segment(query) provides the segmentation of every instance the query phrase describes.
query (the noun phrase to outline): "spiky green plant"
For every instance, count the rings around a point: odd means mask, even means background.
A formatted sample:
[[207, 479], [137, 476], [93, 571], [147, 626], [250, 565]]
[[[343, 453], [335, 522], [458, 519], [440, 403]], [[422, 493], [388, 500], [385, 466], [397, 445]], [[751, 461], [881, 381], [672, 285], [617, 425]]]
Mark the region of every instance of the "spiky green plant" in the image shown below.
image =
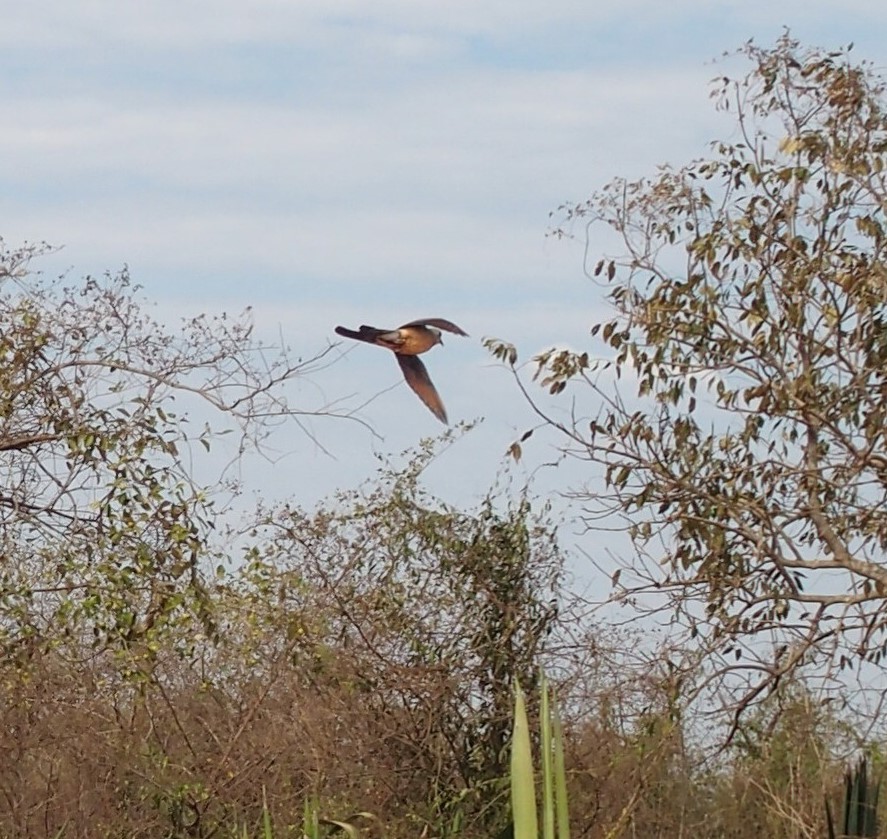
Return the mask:
[[880, 776], [874, 780], [869, 780], [866, 758], [862, 758], [856, 766], [849, 769], [845, 775], [844, 810], [843, 827], [840, 833], [836, 832], [832, 814], [827, 798], [825, 803], [826, 807], [828, 834], [829, 839], [866, 839], [879, 836], [879, 829], [877, 809], [881, 784]]
[[[541, 699], [540, 708], [540, 727], [543, 839], [570, 839], [562, 729], [553, 691], [543, 673], [540, 682]], [[520, 685], [515, 683], [514, 729], [511, 756], [511, 787], [514, 839], [538, 839], [538, 821], [531, 739], [525, 701]]]

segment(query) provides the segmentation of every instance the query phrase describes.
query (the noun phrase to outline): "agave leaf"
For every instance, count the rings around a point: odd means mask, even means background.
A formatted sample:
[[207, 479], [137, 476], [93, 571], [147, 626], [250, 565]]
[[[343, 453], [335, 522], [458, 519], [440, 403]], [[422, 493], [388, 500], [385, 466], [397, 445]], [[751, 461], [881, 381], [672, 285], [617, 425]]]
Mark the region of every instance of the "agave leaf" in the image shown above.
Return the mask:
[[549, 687], [547, 679], [543, 673], [540, 680], [540, 716], [542, 763], [542, 785], [543, 839], [554, 839], [555, 831], [555, 817], [554, 798], [551, 714], [549, 696]]
[[514, 839], [538, 839], [538, 825], [533, 774], [531, 744], [524, 696], [519, 684], [515, 681], [515, 699], [514, 722], [511, 756], [511, 794], [514, 825]]
[[263, 808], [263, 829], [262, 831], [263, 839], [273, 839], [273, 833], [270, 812], [268, 807], [265, 787], [263, 786], [262, 790]]
[[552, 690], [552, 721], [553, 729], [555, 797], [557, 820], [558, 839], [570, 839], [570, 829], [565, 766], [563, 728], [559, 713], [556, 696]]
[[354, 825], [349, 822], [323, 818], [325, 819], [319, 819], [322, 824], [330, 825], [338, 828], [346, 832], [353, 839], [359, 839], [360, 835], [360, 830]]
[[878, 814], [878, 806], [881, 782], [880, 776], [874, 783], [868, 779], [867, 761], [863, 758], [856, 766], [851, 768], [845, 773], [843, 817], [843, 828], [840, 834], [836, 832], [830, 805], [826, 799], [826, 810], [828, 834], [829, 839], [836, 839], [840, 836], [850, 839], [870, 839], [879, 835]]
[[354, 839], [359, 839], [361, 832], [353, 822], [359, 819], [376, 820], [376, 816], [372, 813], [367, 811], [360, 811], [352, 814], [343, 820], [336, 820], [323, 818], [319, 819], [320, 823], [336, 827], [344, 831]]
[[317, 797], [311, 796], [306, 798], [304, 804], [303, 827], [303, 835], [304, 839], [320, 839]]
[[827, 839], [837, 839], [830, 805], [827, 798], [825, 802], [827, 821], [827, 828], [828, 834]]

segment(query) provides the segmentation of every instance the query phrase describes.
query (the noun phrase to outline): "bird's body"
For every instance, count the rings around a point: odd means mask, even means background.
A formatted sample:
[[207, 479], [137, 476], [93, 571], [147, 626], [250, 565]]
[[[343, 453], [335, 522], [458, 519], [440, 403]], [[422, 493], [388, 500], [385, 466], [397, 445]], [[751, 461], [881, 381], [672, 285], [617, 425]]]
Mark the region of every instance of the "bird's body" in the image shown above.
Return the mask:
[[394, 352], [407, 382], [426, 405], [442, 422], [447, 423], [446, 411], [422, 361], [416, 356], [427, 351], [437, 344], [442, 344], [441, 329], [462, 336], [468, 335], [462, 329], [449, 321], [437, 318], [411, 321], [396, 329], [388, 330], [363, 325], [356, 331], [339, 326], [334, 330], [341, 336], [383, 347]]

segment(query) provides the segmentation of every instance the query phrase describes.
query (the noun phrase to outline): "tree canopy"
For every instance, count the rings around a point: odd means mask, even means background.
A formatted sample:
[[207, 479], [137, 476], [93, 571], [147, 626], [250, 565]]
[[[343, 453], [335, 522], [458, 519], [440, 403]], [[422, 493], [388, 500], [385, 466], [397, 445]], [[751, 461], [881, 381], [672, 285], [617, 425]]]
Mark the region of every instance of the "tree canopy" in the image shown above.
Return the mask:
[[[590, 330], [596, 342], [583, 352], [552, 350], [537, 357], [536, 377], [554, 394], [566, 391], [576, 402], [570, 423], [540, 412], [565, 438], [565, 450], [594, 464], [602, 486], [584, 497], [590, 518], [620, 516], [635, 546], [614, 586], [614, 598], [662, 611], [690, 643], [709, 652], [708, 685], [729, 686], [732, 706], [738, 712], [796, 670], [810, 673], [840, 690], [849, 676], [841, 672], [887, 655], [887, 217], [887, 103], [884, 82], [869, 64], [852, 62], [850, 51], [807, 50], [786, 35], [771, 49], [748, 43], [740, 52], [753, 66], [744, 79], [720, 78], [713, 87], [717, 106], [736, 118], [732, 140], [713, 143], [710, 156], [638, 181], [616, 180], [584, 203], [563, 206], [558, 235], [586, 224], [590, 251], [600, 224], [617, 233], [621, 251], [588, 264], [587, 275], [603, 288], [616, 313]], [[492, 342], [493, 352], [514, 363], [509, 346]]]
[[299, 422], [301, 410], [287, 402], [286, 382], [315, 370], [324, 352], [304, 361], [291, 361], [283, 349], [265, 346], [253, 336], [250, 317], [202, 316], [184, 320], [177, 331], [152, 320], [126, 272], [74, 282], [43, 277], [30, 263], [46, 250], [41, 246], [6, 247], [0, 239], [0, 453], [0, 647], [7, 655], [22, 656], [35, 645], [52, 645], [59, 633], [76, 631], [87, 614], [92, 647], [120, 649], [143, 643], [182, 607], [184, 591], [200, 586], [198, 567], [211, 555], [207, 548], [221, 494], [224, 462], [215, 469], [195, 469], [196, 450], [209, 449], [218, 434], [237, 433], [236, 452], [260, 445], [275, 424], [288, 418]]

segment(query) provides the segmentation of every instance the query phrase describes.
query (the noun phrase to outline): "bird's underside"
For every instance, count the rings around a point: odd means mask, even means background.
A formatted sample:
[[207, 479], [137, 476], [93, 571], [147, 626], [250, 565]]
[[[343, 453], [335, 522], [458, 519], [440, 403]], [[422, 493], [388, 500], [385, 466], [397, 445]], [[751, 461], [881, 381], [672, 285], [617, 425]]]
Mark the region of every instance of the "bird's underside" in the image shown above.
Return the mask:
[[334, 330], [341, 336], [387, 348], [394, 352], [402, 372], [408, 384], [438, 419], [444, 423], [448, 422], [444, 405], [431, 380], [424, 364], [417, 356], [427, 351], [437, 344], [442, 344], [440, 329], [462, 336], [468, 335], [463, 330], [448, 320], [437, 318], [413, 321], [392, 330], [363, 325], [356, 331], [339, 326]]

